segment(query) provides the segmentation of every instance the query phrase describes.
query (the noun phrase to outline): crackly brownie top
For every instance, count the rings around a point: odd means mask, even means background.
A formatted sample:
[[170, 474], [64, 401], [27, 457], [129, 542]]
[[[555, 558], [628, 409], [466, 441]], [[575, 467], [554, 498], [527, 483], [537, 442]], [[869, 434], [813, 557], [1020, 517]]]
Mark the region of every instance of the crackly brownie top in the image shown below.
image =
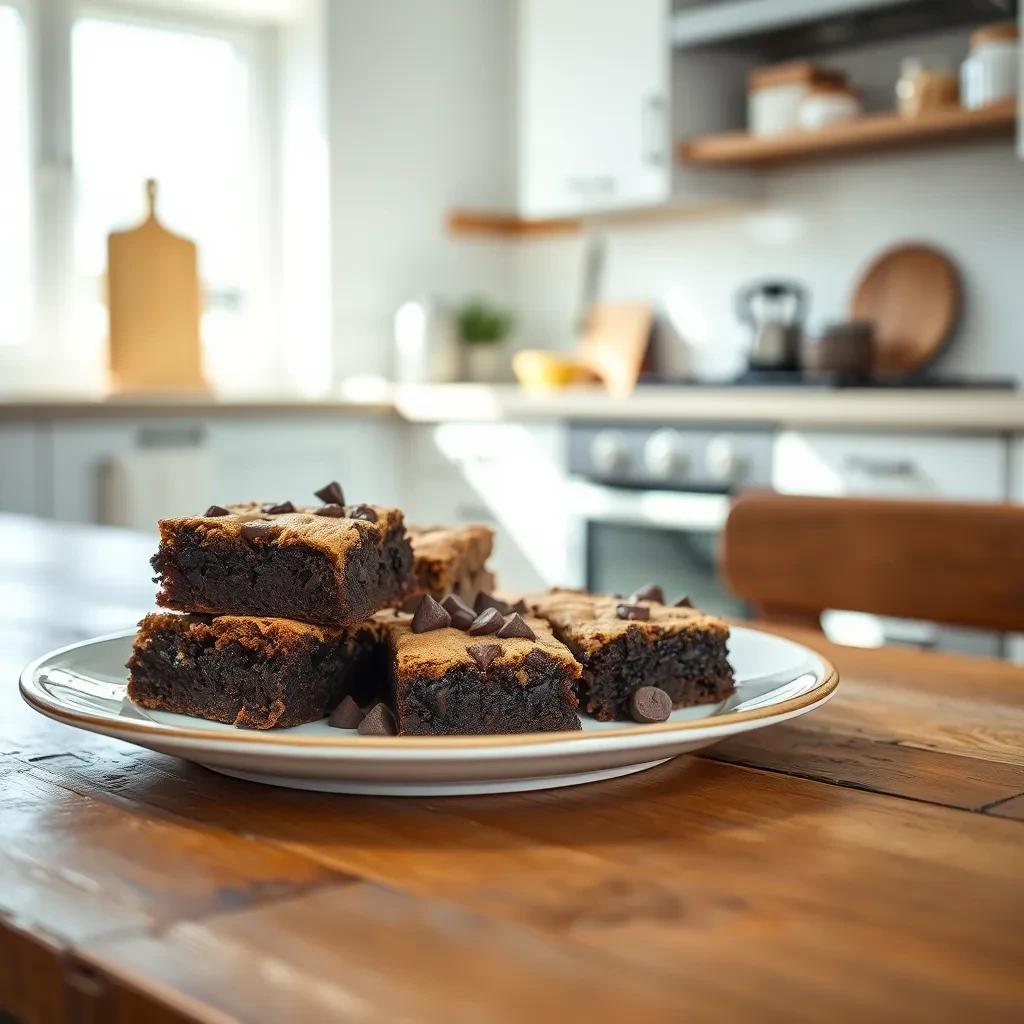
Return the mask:
[[[252, 522], [262, 520], [270, 523], [273, 529], [272, 542], [278, 546], [298, 545], [318, 549], [333, 558], [343, 558], [348, 550], [368, 538], [379, 543], [389, 531], [403, 525], [403, 514], [400, 509], [366, 505], [339, 507], [342, 514], [336, 517], [319, 514], [323, 509], [312, 507], [298, 507], [294, 511], [274, 513], [266, 510], [275, 507], [272, 503], [248, 502], [225, 506], [226, 514], [192, 516], [161, 520], [159, 524], [162, 544], [173, 545], [176, 532], [185, 527], [208, 535], [234, 539], [243, 538], [243, 529]], [[350, 515], [361, 510], [371, 510], [376, 517], [375, 521]]]
[[[728, 625], [724, 620], [692, 608], [669, 606], [650, 600], [633, 601], [629, 599], [590, 594], [582, 591], [555, 588], [544, 594], [528, 596], [524, 599], [532, 612], [548, 620], [558, 633], [568, 638], [584, 652], [590, 652], [632, 630], [652, 639], [675, 633], [696, 632], [723, 640], [728, 636]], [[638, 605], [646, 609], [647, 619], [628, 618], [629, 609]]]
[[440, 677], [454, 668], [467, 667], [479, 668], [479, 662], [470, 652], [470, 648], [497, 646], [499, 651], [487, 664], [498, 668], [519, 667], [518, 681], [525, 685], [530, 677], [524, 664], [534, 652], [557, 663], [570, 678], [579, 678], [582, 669], [569, 650], [556, 639], [547, 623], [537, 618], [524, 618], [535, 634], [534, 640], [517, 637], [499, 638], [495, 635], [473, 635], [451, 626], [414, 634], [411, 627], [412, 615], [382, 611], [373, 619], [390, 635], [395, 654], [399, 676]]
[[282, 649], [293, 644], [318, 644], [336, 641], [344, 633], [354, 638], [360, 632], [372, 632], [379, 637], [381, 629], [371, 621], [348, 627], [316, 625], [283, 618], [254, 616], [189, 614], [172, 612], [154, 612], [146, 615], [139, 623], [138, 640], [143, 644], [155, 634], [169, 630], [183, 636], [187, 634], [201, 641], [212, 640], [216, 650], [234, 642], [264, 657], [271, 658]]
[[478, 571], [483, 567], [493, 548], [494, 532], [491, 528], [481, 524], [469, 524], [460, 526], [424, 526], [408, 525], [407, 530], [413, 549], [417, 576], [422, 584], [430, 588], [452, 583], [455, 579]]

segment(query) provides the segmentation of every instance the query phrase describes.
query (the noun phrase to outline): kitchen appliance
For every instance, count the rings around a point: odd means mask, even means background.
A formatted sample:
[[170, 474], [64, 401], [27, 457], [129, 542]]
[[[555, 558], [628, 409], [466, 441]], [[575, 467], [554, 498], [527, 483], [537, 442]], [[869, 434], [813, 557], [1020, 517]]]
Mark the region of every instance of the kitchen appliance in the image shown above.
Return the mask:
[[406, 302], [397, 310], [394, 320], [395, 348], [395, 379], [401, 383], [440, 383], [458, 380], [460, 372], [461, 355], [456, 318], [452, 310], [436, 299], [428, 296]]
[[749, 364], [753, 370], [792, 370], [798, 367], [803, 321], [806, 313], [807, 301], [805, 289], [794, 281], [766, 280], [751, 283], [741, 289], [736, 298], [736, 310], [740, 321], [750, 327], [752, 334]]
[[573, 544], [579, 569], [576, 582], [598, 592], [627, 593], [647, 582], [657, 581], [675, 598], [687, 593], [698, 607], [725, 614], [742, 614], [745, 608], [720, 584], [716, 569], [716, 547], [728, 513], [730, 492], [739, 487], [770, 486], [772, 471], [772, 431], [753, 429], [670, 428], [633, 425], [570, 424], [569, 433], [570, 502], [574, 511]]
[[885, 374], [905, 374], [918, 371], [936, 358], [952, 332], [958, 319], [962, 300], [959, 272], [946, 254], [928, 245], [912, 243], [899, 245], [886, 250], [869, 265], [856, 285], [851, 302], [851, 319], [873, 323], [875, 334], [873, 370]]

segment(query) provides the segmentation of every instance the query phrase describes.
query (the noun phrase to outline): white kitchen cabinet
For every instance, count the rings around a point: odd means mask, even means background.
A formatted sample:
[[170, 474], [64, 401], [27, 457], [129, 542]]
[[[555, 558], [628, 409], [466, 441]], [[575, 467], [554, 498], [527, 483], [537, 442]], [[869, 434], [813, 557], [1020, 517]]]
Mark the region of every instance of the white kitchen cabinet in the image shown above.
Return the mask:
[[199, 513], [210, 504], [258, 499], [315, 502], [313, 491], [331, 479], [339, 480], [350, 500], [400, 505], [400, 425], [385, 416], [354, 419], [331, 417], [192, 417], [182, 416], [55, 421], [49, 428], [50, 464], [41, 490], [53, 496], [39, 511], [58, 519], [81, 522], [102, 522], [151, 530], [159, 517]]
[[814, 431], [781, 431], [776, 440], [773, 463], [773, 487], [781, 492], [797, 494], [988, 501], [1005, 501], [1008, 495], [1007, 443], [997, 436], [967, 437], [956, 435], [879, 434]]
[[569, 534], [571, 528], [568, 484], [564, 469], [565, 436], [562, 424], [446, 424], [438, 426], [410, 426], [408, 445], [411, 465], [406, 507], [412, 520], [420, 524], [482, 522], [492, 526], [497, 534], [495, 553], [490, 561], [502, 587], [508, 590], [532, 590], [570, 581], [572, 574]]
[[520, 214], [532, 218], [597, 211], [663, 202], [670, 191], [672, 157], [669, 133], [670, 48], [667, 0], [520, 0], [518, 10], [518, 174]]
[[30, 514], [39, 512], [43, 497], [40, 493], [41, 482], [40, 475], [40, 436], [41, 428], [39, 424], [31, 422], [0, 423], [0, 511]]

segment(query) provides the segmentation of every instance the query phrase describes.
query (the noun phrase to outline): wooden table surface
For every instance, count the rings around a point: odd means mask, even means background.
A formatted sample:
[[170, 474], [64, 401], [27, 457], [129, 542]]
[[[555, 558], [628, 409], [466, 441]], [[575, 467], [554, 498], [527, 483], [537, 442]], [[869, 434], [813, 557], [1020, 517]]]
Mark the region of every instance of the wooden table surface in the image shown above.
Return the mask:
[[22, 663], [51, 647], [131, 624], [152, 602], [146, 536], [0, 517], [0, 1012], [0, 1020], [25, 1022], [314, 1021], [674, 1021], [1021, 1020], [1024, 1000], [1024, 670], [992, 661], [895, 649], [857, 650], [813, 640], [841, 671], [840, 691], [826, 707], [793, 723], [751, 733], [635, 776], [576, 788], [496, 797], [417, 799], [349, 797], [262, 787], [50, 722], [21, 703], [15, 680]]

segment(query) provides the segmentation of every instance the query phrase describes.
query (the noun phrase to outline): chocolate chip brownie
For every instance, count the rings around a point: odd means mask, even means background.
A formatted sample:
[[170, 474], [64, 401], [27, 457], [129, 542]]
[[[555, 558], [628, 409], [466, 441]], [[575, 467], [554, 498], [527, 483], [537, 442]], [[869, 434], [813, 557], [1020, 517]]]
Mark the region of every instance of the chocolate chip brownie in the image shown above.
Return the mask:
[[494, 530], [482, 524], [469, 524], [460, 526], [409, 526], [408, 531], [414, 554], [414, 571], [417, 583], [413, 599], [427, 593], [438, 600], [452, 593], [472, 604], [478, 592], [494, 590], [495, 578], [486, 568], [486, 561], [493, 551]]
[[673, 607], [662, 604], [660, 589], [650, 588], [624, 600], [560, 588], [524, 599], [531, 612], [549, 622], [556, 636], [582, 663], [582, 697], [586, 711], [603, 720], [638, 718], [630, 699], [642, 686], [663, 689], [674, 707], [720, 702], [734, 690], [734, 679], [727, 657], [728, 626], [722, 619], [699, 612], [685, 603]]
[[451, 624], [452, 614], [427, 595], [414, 616], [382, 613], [376, 617], [386, 636], [389, 650], [390, 700], [399, 734], [414, 735], [512, 734], [580, 729], [575, 690], [581, 667], [543, 621], [513, 613], [506, 616], [490, 607], [462, 630]]
[[129, 664], [128, 697], [141, 707], [162, 710], [260, 730], [293, 726], [323, 718], [349, 693], [362, 702], [371, 700], [382, 672], [378, 663], [381, 631], [373, 622], [343, 628], [313, 625], [279, 618], [224, 615], [216, 617], [168, 612], [148, 614], [140, 623]]
[[398, 603], [413, 588], [412, 551], [401, 510], [368, 505], [347, 506], [338, 502], [298, 509], [290, 502], [212, 506], [205, 515], [161, 520], [159, 549], [151, 561], [160, 585], [157, 604], [180, 611], [279, 617], [329, 625], [344, 625], [364, 620], [378, 610]]

